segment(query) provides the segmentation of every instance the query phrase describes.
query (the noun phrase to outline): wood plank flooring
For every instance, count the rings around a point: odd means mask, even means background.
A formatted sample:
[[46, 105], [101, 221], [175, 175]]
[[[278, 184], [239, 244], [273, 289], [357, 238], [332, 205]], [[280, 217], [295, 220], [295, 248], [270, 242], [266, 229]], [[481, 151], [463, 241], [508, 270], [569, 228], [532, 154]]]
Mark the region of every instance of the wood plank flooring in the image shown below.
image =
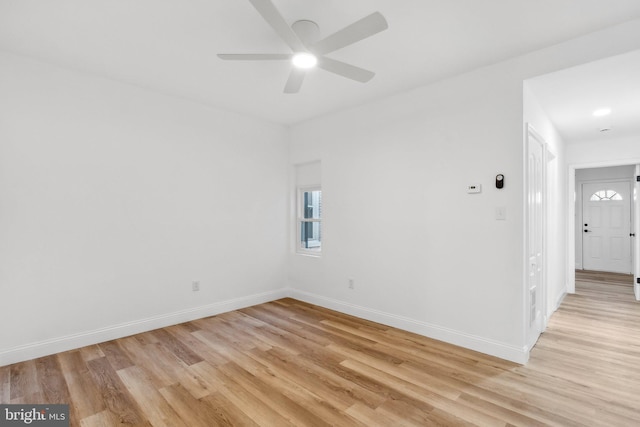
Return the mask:
[[568, 295], [534, 349], [529, 363], [523, 366], [290, 299], [285, 299], [212, 317], [0, 368], [0, 403], [69, 403], [72, 426], [106, 426], [125, 425], [148, 426], [425, 426], [429, 425], [536, 426], [640, 426], [640, 304], [634, 301], [631, 283], [622, 283], [625, 278], [578, 273], [576, 295]]

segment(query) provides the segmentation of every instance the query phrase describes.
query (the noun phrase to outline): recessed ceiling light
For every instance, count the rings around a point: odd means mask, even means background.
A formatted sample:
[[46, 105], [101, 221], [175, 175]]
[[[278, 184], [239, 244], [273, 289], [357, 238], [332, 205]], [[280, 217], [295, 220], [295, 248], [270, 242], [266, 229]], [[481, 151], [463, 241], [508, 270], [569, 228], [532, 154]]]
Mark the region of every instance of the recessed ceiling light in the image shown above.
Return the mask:
[[612, 113], [610, 108], [602, 108], [595, 110], [592, 114], [594, 115], [592, 116], [599, 117], [606, 116]]
[[294, 55], [292, 59], [292, 62], [295, 67], [305, 69], [313, 68], [317, 64], [317, 60], [316, 56], [310, 53], [306, 52], [302, 52]]

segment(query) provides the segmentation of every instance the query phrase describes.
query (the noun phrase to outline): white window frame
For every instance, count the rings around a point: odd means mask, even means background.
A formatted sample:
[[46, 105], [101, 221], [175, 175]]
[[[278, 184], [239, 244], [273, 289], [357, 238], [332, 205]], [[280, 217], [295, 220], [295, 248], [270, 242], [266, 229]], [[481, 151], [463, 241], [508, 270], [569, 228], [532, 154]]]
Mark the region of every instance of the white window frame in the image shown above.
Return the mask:
[[296, 209], [296, 214], [297, 218], [296, 223], [296, 240], [295, 245], [297, 253], [306, 255], [319, 257], [322, 252], [322, 242], [319, 250], [317, 249], [311, 249], [303, 248], [301, 244], [302, 240], [302, 223], [322, 223], [322, 214], [320, 214], [320, 218], [315, 219], [313, 218], [304, 218], [303, 205], [304, 199], [303, 195], [305, 192], [322, 191], [322, 186], [316, 185], [314, 186], [301, 186], [297, 188]]
[[[596, 201], [596, 202], [600, 201], [604, 202], [613, 201], [624, 201], [624, 196], [618, 193], [614, 190], [607, 188], [608, 189], [599, 190], [592, 194], [589, 201]], [[612, 196], [608, 196], [609, 192], [613, 192]], [[604, 197], [600, 196], [604, 193]], [[619, 198], [613, 198], [617, 196]]]

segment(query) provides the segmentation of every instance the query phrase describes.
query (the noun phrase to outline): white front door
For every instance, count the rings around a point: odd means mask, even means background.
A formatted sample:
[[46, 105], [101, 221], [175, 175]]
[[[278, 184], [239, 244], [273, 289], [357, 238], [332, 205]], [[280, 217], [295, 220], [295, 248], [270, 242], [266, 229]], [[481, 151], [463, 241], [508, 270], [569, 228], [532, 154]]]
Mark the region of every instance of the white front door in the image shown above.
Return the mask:
[[631, 263], [631, 200], [630, 184], [627, 180], [618, 182], [585, 183], [582, 190], [583, 210], [583, 269], [588, 270], [614, 272], [630, 274], [632, 270]]

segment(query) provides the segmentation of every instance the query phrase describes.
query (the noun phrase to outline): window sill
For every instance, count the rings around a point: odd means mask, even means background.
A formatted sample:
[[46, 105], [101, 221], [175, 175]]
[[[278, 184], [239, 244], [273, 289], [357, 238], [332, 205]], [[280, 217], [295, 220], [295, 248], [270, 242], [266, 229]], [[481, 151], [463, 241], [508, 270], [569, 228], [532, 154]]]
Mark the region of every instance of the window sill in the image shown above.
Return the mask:
[[295, 254], [298, 255], [305, 257], [316, 258], [321, 258], [321, 253], [317, 253], [303, 252], [296, 251]]

